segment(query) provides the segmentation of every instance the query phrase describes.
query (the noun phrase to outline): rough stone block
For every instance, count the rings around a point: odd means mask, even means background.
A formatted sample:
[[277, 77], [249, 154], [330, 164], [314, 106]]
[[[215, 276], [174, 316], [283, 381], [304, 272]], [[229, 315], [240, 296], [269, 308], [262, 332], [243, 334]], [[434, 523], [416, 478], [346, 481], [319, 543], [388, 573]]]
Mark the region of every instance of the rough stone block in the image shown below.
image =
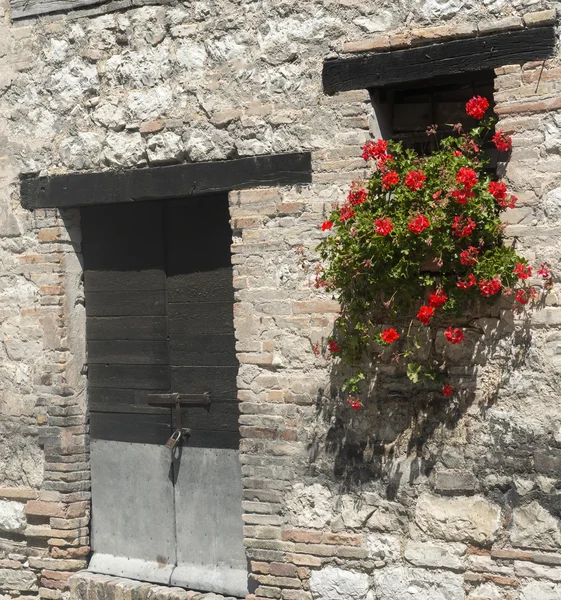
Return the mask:
[[462, 570], [464, 567], [464, 560], [467, 549], [467, 545], [456, 543], [443, 544], [445, 543], [422, 542], [409, 540], [406, 545], [404, 556], [405, 560], [417, 567], [440, 568], [455, 570]]
[[24, 505], [16, 501], [0, 500], [0, 530], [9, 533], [22, 533], [26, 526], [26, 520], [24, 512]]
[[37, 591], [37, 578], [35, 574], [28, 570], [20, 570], [4, 569], [0, 568], [0, 580], [3, 590], [14, 590], [22, 592], [33, 592]]
[[472, 542], [477, 544], [490, 542], [494, 539], [501, 523], [501, 512], [499, 507], [480, 496], [457, 498], [447, 498], [434, 496], [426, 493], [421, 495], [417, 504], [415, 515], [415, 521], [422, 530], [429, 534], [448, 541], [459, 541]]
[[451, 573], [428, 571], [397, 566], [382, 569], [380, 573], [375, 573], [374, 577], [376, 586], [377, 600], [410, 600], [465, 600], [463, 576]]
[[471, 471], [447, 470], [436, 470], [432, 477], [433, 486], [436, 491], [442, 494], [458, 494], [474, 492], [477, 488], [478, 484], [477, 479]]
[[524, 21], [527, 27], [541, 26], [555, 23], [557, 16], [555, 9], [551, 9], [547, 10], [539, 11], [527, 13], [523, 15]]
[[526, 548], [547, 549], [558, 549], [561, 545], [561, 530], [559, 521], [537, 502], [535, 501], [527, 505], [514, 510], [512, 519], [513, 523], [510, 537], [512, 545], [516, 547]]
[[520, 600], [559, 600], [561, 597], [561, 585], [547, 582], [539, 582], [533, 581], [523, 586], [520, 591]]
[[314, 571], [310, 579], [310, 589], [315, 600], [366, 600], [369, 590], [368, 576], [364, 573], [358, 573], [339, 568], [329, 566], [318, 571]]

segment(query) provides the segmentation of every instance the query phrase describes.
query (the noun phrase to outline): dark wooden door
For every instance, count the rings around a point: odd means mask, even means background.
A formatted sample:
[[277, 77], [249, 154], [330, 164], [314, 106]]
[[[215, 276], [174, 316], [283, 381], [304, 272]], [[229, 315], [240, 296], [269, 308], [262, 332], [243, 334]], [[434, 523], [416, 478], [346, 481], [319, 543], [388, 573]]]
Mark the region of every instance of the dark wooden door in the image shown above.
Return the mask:
[[[230, 254], [231, 235], [226, 195], [177, 201], [82, 208], [83, 253], [86, 301], [89, 396], [92, 449], [93, 549], [92, 569], [101, 572], [240, 596], [247, 590], [247, 571], [242, 543], [241, 500], [241, 476], [237, 449], [239, 444], [235, 343], [233, 327], [233, 293]], [[181, 421], [192, 433], [174, 453], [164, 446], [173, 431], [172, 410], [149, 404], [149, 396], [172, 393], [187, 394], [210, 393], [211, 407], [184, 407]]]

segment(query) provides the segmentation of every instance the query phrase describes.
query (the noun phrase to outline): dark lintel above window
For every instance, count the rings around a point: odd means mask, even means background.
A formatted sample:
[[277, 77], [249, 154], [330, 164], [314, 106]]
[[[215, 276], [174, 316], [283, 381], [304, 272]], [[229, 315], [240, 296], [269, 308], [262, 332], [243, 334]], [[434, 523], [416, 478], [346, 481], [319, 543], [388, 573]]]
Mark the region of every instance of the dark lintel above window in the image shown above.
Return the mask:
[[445, 76], [491, 69], [510, 64], [521, 64], [529, 61], [544, 60], [552, 56], [556, 42], [555, 28], [551, 25], [535, 28], [505, 32], [475, 38], [455, 40], [407, 49], [382, 52], [326, 61], [323, 67], [323, 84], [325, 93], [330, 95], [339, 92], [361, 89], [383, 88]]
[[51, 13], [63, 13], [83, 9], [91, 9], [88, 14], [92, 11], [96, 14], [100, 14], [137, 6], [141, 6], [149, 4], [164, 4], [169, 3], [169, 0], [10, 0], [11, 16], [13, 20], [28, 18]]

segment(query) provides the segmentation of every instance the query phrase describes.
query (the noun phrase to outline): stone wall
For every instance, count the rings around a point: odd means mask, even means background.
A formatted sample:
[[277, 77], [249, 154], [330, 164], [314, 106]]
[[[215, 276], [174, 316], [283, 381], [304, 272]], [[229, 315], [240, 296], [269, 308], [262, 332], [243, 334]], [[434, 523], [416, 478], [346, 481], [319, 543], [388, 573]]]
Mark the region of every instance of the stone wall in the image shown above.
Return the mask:
[[[85, 170], [123, 169], [185, 161], [215, 160], [277, 152], [312, 150], [314, 173], [312, 186], [234, 191], [230, 194], [236, 290], [235, 324], [238, 341], [245, 533], [254, 600], [408, 600], [552, 600], [561, 597], [561, 408], [557, 405], [560, 374], [561, 309], [556, 288], [527, 324], [503, 312], [481, 323], [468, 349], [494, 348], [492, 357], [466, 372], [471, 356], [458, 356], [453, 374], [467, 392], [447, 404], [428, 391], [415, 395], [409, 386], [388, 376], [391, 395], [374, 391], [364, 411], [355, 415], [338, 399], [337, 376], [323, 357], [313, 355], [312, 346], [328, 336], [338, 305], [313, 285], [319, 223], [332, 204], [343, 200], [350, 181], [367, 175], [359, 146], [369, 137], [370, 102], [366, 90], [325, 97], [321, 88], [321, 67], [325, 58], [352, 52], [407, 45], [511, 28], [552, 23], [555, 3], [536, 0], [445, 0], [362, 2], [351, 0], [310, 0], [296, 4], [279, 0], [179, 2], [129, 9], [110, 3], [93, 15], [92, 10], [11, 23], [6, 0], [0, 26], [0, 129], [4, 150], [0, 163], [0, 592], [8, 597], [39, 596], [53, 600], [69, 597], [69, 575], [85, 567], [89, 548], [89, 487], [83, 296], [81, 288], [80, 237], [78, 211], [23, 211], [19, 205], [19, 177]], [[560, 219], [561, 64], [557, 56], [548, 62], [498, 68], [495, 98], [502, 128], [513, 134], [514, 148], [505, 177], [520, 199], [519, 208], [508, 213], [509, 229], [525, 256], [558, 266]], [[74, 598], [166, 596], [164, 588], [123, 584], [99, 577], [76, 577]]]

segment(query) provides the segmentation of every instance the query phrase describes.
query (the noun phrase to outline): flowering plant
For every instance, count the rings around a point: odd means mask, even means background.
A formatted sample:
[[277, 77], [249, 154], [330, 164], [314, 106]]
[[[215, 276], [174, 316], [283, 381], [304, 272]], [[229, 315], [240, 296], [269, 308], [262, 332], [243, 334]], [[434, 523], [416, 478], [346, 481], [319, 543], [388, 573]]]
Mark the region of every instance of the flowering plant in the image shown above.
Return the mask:
[[[484, 97], [476, 96], [466, 104], [466, 113], [480, 123], [469, 132], [464, 132], [460, 123], [455, 126], [453, 134], [440, 140], [438, 150], [427, 156], [419, 156], [413, 149], [405, 149], [400, 142], [380, 140], [368, 142], [363, 149], [363, 158], [373, 163], [374, 169], [368, 181], [353, 183], [345, 203], [335, 208], [320, 228], [331, 233], [318, 246], [324, 265], [318, 266], [315, 285], [336, 293], [342, 309], [329, 344], [336, 355], [352, 368], [352, 375], [346, 379], [343, 388], [349, 392], [349, 403], [354, 409], [363, 406], [356, 398], [366, 374], [360, 365], [364, 358], [387, 360], [387, 348], [392, 347], [394, 360], [405, 368], [410, 379], [415, 382], [424, 377], [445, 382], [444, 363], [433, 358], [424, 365], [414, 362], [421, 337], [429, 331], [432, 347], [435, 336], [440, 333], [447, 344], [462, 344], [467, 336], [457, 321], [478, 299], [491, 303], [510, 295], [514, 306], [522, 307], [536, 296], [535, 288], [528, 283], [533, 268], [509, 245], [504, 245], [501, 213], [516, 205], [517, 198], [507, 190], [507, 186], [485, 171], [488, 161], [482, 148], [489, 136], [500, 153], [511, 149], [512, 139], [499, 130], [493, 133], [495, 118], [486, 115], [490, 104]], [[445, 396], [453, 395], [453, 387], [447, 382], [441, 390]], [[551, 276], [543, 264], [537, 273], [547, 279]], [[438, 320], [454, 323], [446, 329]], [[427, 134], [436, 134], [436, 127], [431, 127]]]

